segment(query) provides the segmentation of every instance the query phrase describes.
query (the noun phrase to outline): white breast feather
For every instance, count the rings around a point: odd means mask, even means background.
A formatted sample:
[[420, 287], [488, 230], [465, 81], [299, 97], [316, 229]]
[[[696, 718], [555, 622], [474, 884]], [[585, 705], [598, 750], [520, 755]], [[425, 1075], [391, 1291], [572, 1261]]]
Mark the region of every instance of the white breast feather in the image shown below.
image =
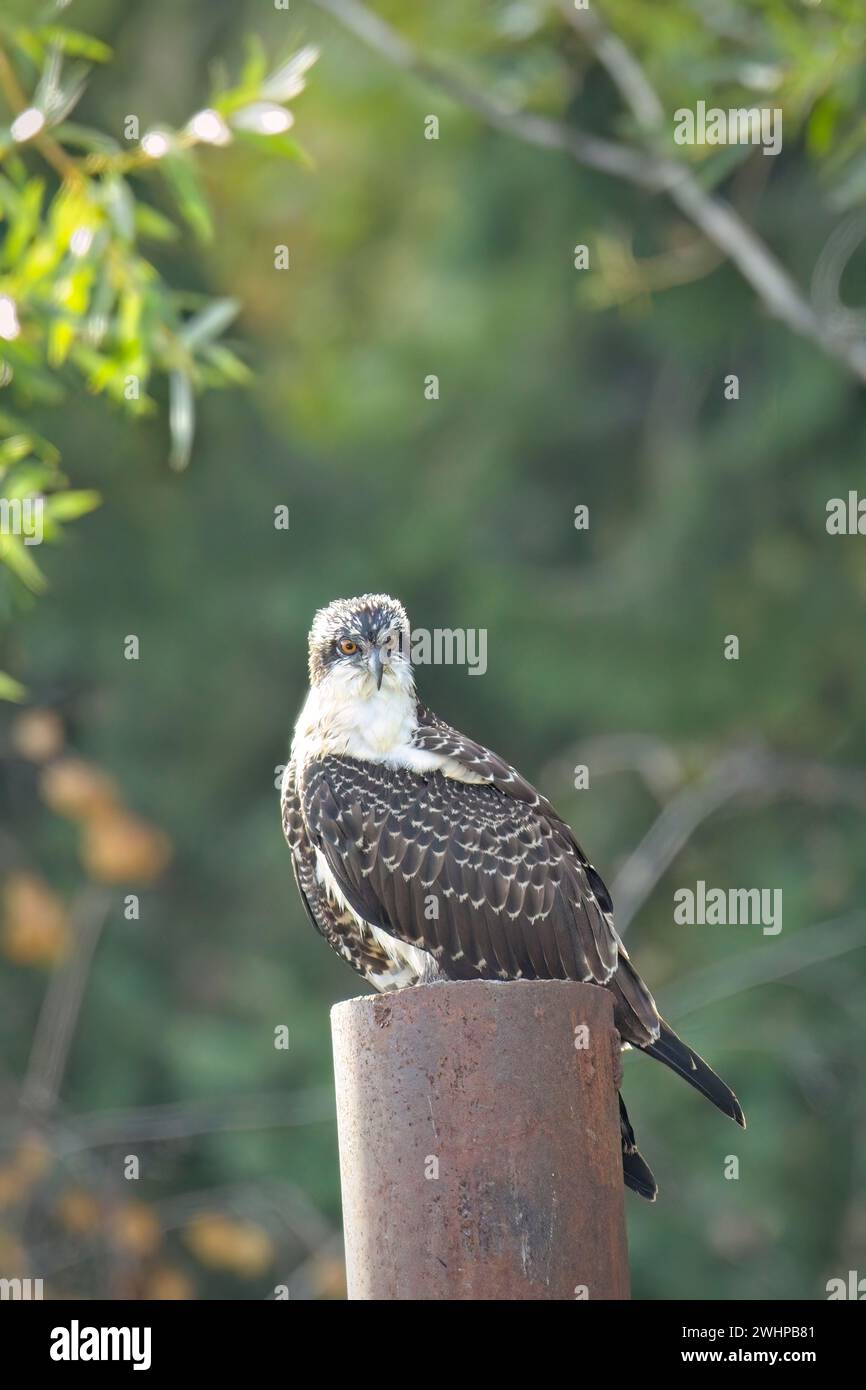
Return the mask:
[[480, 783], [487, 780], [451, 757], [415, 747], [412, 742], [417, 726], [416, 698], [410, 678], [387, 674], [380, 691], [370, 677], [354, 672], [342, 672], [338, 670], [311, 689], [295, 727], [292, 754], [298, 765], [328, 756], [344, 756], [406, 768], [419, 773], [438, 770], [448, 777], [468, 783]]
[[357, 924], [362, 935], [369, 933], [384, 948], [389, 958], [403, 968], [397, 973], [390, 973], [380, 979], [374, 976], [369, 977], [378, 989], [391, 989], [406, 986], [425, 976], [431, 966], [431, 958], [426, 951], [398, 940], [377, 926], [372, 925], [362, 918], [347, 901], [322, 852], [316, 849], [316, 875], [332, 902], [340, 909], [349, 913]]
[[[408, 769], [420, 773], [438, 770], [449, 777], [472, 784], [486, 780], [451, 757], [412, 746], [417, 724], [416, 699], [410, 671], [388, 672], [379, 691], [371, 678], [359, 672], [336, 670], [311, 689], [295, 727], [291, 756], [297, 766], [329, 756], [344, 756]], [[380, 989], [391, 989], [409, 985], [431, 972], [432, 959], [428, 952], [398, 940], [380, 928], [363, 920], [346, 900], [323, 854], [317, 849], [317, 878], [334, 904], [351, 914], [362, 933], [371, 933], [401, 970], [371, 981]]]

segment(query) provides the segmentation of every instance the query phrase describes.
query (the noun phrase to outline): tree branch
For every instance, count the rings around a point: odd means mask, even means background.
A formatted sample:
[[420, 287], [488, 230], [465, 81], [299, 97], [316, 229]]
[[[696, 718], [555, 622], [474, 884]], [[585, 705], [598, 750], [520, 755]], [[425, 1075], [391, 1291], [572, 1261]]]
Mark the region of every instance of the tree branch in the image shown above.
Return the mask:
[[620, 870], [612, 887], [618, 930], [622, 935], [655, 887], [699, 826], [721, 807], [734, 800], [749, 796], [769, 800], [786, 795], [806, 801], [847, 805], [859, 811], [866, 809], [866, 775], [808, 760], [786, 760], [756, 747], [737, 749], [719, 759], [698, 784], [687, 786], [670, 800]]
[[[76, 163], [53, 137], [46, 133], [41, 133], [31, 141], [62, 180], [73, 180], [80, 177], [80, 171]], [[4, 48], [0, 45], [0, 88], [13, 115], [17, 116], [29, 106], [27, 96], [19, 81], [13, 65]]]
[[[839, 318], [821, 319], [771, 251], [728, 203], [706, 192], [687, 168], [676, 161], [661, 160], [665, 191], [678, 208], [727, 256], [756, 291], [767, 309], [798, 335], [817, 341], [828, 353], [840, 359], [866, 381], [866, 344], [845, 334]], [[610, 33], [592, 10], [577, 10], [565, 0], [559, 2], [566, 22], [581, 36], [607, 72], [652, 149], [664, 118], [664, 107], [639, 62], [618, 37]]]
[[655, 153], [650, 137], [658, 134], [663, 117], [663, 106], [641, 66], [619, 38], [608, 31], [591, 11], [578, 11], [561, 0], [563, 14], [570, 25], [580, 34], [606, 69], [647, 139], [647, 147], [638, 147], [591, 135], [569, 124], [512, 107], [425, 58], [391, 26], [358, 0], [311, 0], [388, 61], [445, 92], [454, 101], [478, 114], [488, 125], [532, 145], [564, 153], [578, 164], [632, 183], [653, 192], [664, 192], [695, 227], [731, 261], [769, 312], [799, 336], [816, 344], [866, 382], [866, 343], [852, 335], [843, 317], [820, 317], [770, 249], [727, 202], [705, 191], [685, 165]]
[[394, 65], [438, 88], [458, 104], [475, 112], [490, 126], [534, 146], [563, 152], [582, 165], [616, 177], [623, 178], [649, 189], [661, 187], [658, 173], [643, 152], [620, 143], [588, 134], [573, 126], [518, 109], [478, 88], [422, 55], [392, 27], [358, 0], [312, 0], [313, 4], [335, 17], [340, 23]]
[[[63, 1119], [64, 1133], [55, 1140], [57, 1151], [65, 1155], [93, 1148], [188, 1139], [216, 1133], [252, 1131], [300, 1126], [333, 1120], [334, 1102], [332, 1089], [321, 1087], [295, 1092], [273, 1092], [134, 1108], [126, 1110], [70, 1115]], [[0, 1124], [0, 1139], [6, 1128]]]
[[821, 922], [791, 933], [783, 940], [779, 938], [729, 959], [720, 961], [683, 977], [665, 991], [665, 1006], [672, 1016], [680, 1018], [759, 986], [778, 982], [806, 969], [811, 970], [820, 965], [866, 945], [866, 913], [854, 912], [847, 915]]
[[26, 1074], [21, 1089], [20, 1105], [23, 1112], [30, 1117], [48, 1115], [56, 1105], [90, 972], [94, 953], [109, 911], [111, 899], [106, 890], [90, 887], [81, 894], [73, 916], [74, 946], [70, 959], [55, 970], [48, 985], [39, 1015]]

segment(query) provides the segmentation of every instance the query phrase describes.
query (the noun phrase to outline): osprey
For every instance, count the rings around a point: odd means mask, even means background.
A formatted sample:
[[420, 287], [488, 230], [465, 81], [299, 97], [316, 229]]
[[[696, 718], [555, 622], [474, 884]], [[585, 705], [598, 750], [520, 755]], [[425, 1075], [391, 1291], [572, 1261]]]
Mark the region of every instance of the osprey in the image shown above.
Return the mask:
[[[665, 1063], [745, 1128], [738, 1099], [719, 1077], [660, 1017], [652, 996], [632, 965], [614, 926], [612, 901], [603, 881], [551, 804], [498, 755], [449, 726], [425, 706], [416, 694], [410, 656], [410, 627], [402, 604], [381, 594], [336, 601], [317, 612], [309, 636], [310, 691], [299, 717], [282, 788], [282, 820], [302, 901], [315, 928], [373, 987], [381, 991], [444, 980], [571, 979], [605, 986], [614, 996], [615, 1022], [622, 1041]], [[620, 1096], [623, 1169], [625, 1184], [649, 1200], [656, 1198], [656, 1180], [639, 1152]]]

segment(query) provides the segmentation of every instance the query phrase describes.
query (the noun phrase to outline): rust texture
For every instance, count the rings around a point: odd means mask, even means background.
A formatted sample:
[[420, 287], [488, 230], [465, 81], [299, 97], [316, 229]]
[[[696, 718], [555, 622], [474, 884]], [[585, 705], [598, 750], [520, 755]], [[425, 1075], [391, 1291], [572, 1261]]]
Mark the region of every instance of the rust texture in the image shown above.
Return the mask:
[[349, 1298], [359, 1300], [421, 1300], [628, 1299], [629, 1289], [616, 1072], [618, 1065], [610, 993], [595, 986], [564, 981], [474, 982], [440, 983], [346, 1001], [331, 1010]]

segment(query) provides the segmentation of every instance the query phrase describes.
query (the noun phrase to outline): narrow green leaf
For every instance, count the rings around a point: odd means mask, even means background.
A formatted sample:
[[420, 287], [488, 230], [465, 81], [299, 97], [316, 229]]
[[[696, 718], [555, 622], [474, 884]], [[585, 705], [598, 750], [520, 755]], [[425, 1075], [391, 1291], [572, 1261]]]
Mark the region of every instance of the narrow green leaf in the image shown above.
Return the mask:
[[135, 238], [135, 199], [126, 181], [119, 176], [113, 175], [104, 180], [102, 190], [103, 204], [111, 220], [112, 224], [121, 238], [131, 244]]
[[154, 240], [166, 242], [176, 240], [180, 234], [177, 226], [161, 213], [147, 204], [137, 203], [135, 207], [135, 225], [140, 236]]
[[27, 690], [23, 685], [5, 672], [0, 670], [0, 699], [17, 703], [23, 701], [27, 695]]
[[240, 308], [239, 301], [229, 298], [223, 298], [214, 301], [185, 322], [180, 333], [181, 338], [188, 348], [192, 351], [217, 338], [236, 317]]
[[59, 451], [55, 445], [40, 435], [32, 431], [27, 424], [12, 414], [4, 410], [0, 410], [0, 430], [10, 436], [19, 435], [26, 437], [29, 449], [45, 462], [55, 466], [59, 463], [60, 455]]
[[96, 153], [114, 155], [120, 152], [121, 146], [117, 140], [101, 131], [75, 122], [64, 121], [54, 128], [54, 134], [61, 143]]
[[32, 28], [30, 32], [35, 39], [43, 45], [57, 48], [68, 55], [99, 63], [109, 61], [113, 55], [110, 47], [100, 40], [80, 31], [59, 26], [46, 25]]
[[179, 471], [187, 467], [190, 459], [195, 431], [195, 403], [192, 382], [188, 373], [176, 369], [169, 376], [169, 394], [170, 404], [169, 419], [171, 446], [169, 459], [171, 467]]
[[101, 505], [102, 497], [97, 491], [84, 489], [52, 494], [45, 499], [45, 514], [53, 521], [69, 521], [87, 514]]
[[236, 128], [235, 133], [238, 140], [266, 154], [298, 163], [309, 169], [314, 168], [314, 162], [309, 154], [287, 133], [267, 135], [251, 130]]
[[165, 156], [158, 164], [170, 186], [182, 215], [197, 237], [203, 242], [209, 242], [213, 239], [214, 229], [209, 208], [201, 186], [194, 162], [183, 153]]
[[32, 179], [18, 196], [17, 206], [11, 216], [11, 226], [3, 250], [2, 259], [4, 264], [14, 267], [26, 248], [31, 242], [39, 227], [45, 186], [40, 179]]
[[240, 385], [246, 385], [252, 378], [252, 373], [249, 367], [233, 352], [221, 344], [210, 344], [205, 350], [205, 357], [227, 382]]
[[47, 587], [47, 581], [32, 557], [30, 551], [17, 536], [5, 534], [0, 536], [0, 562], [4, 563], [28, 589], [35, 593], [42, 593]]
[[268, 63], [267, 52], [261, 37], [257, 34], [250, 34], [245, 37], [246, 57], [241, 75], [241, 84], [243, 88], [257, 89], [266, 76]]

